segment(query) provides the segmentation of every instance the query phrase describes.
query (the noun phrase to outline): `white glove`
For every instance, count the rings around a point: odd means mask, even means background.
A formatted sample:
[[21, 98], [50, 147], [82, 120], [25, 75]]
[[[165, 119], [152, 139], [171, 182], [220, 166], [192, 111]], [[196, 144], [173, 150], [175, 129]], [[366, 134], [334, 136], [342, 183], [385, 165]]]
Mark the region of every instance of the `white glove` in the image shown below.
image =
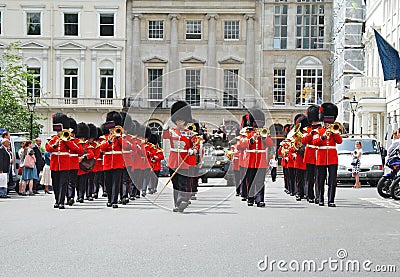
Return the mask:
[[188, 151], [189, 155], [193, 155], [194, 154], [194, 150], [193, 149], [189, 149]]
[[169, 129], [168, 123], [165, 123], [163, 127], [163, 131], [165, 131]]

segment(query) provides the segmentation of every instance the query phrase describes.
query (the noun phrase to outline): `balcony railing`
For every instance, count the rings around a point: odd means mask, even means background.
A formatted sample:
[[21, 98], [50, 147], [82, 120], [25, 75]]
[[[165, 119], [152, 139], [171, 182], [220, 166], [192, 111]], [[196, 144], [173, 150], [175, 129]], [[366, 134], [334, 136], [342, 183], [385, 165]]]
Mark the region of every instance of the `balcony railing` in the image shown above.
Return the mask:
[[123, 106], [123, 99], [99, 98], [36, 98], [36, 102], [38, 103], [38, 107], [46, 107], [50, 108], [54, 107], [61, 108], [116, 108], [121, 109]]
[[355, 77], [351, 79], [349, 93], [352, 94], [356, 93], [358, 94], [362, 94], [365, 96], [378, 96], [380, 91], [380, 78], [378, 77]]

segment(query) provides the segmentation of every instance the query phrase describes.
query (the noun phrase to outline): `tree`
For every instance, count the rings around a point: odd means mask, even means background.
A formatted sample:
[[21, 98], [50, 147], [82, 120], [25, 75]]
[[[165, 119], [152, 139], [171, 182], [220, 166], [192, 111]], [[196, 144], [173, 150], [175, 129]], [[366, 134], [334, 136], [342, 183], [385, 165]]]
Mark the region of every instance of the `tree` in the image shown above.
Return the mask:
[[[18, 53], [19, 42], [10, 44], [1, 56], [0, 65], [0, 117], [0, 128], [4, 128], [8, 131], [13, 132], [30, 132], [30, 112], [28, 111], [26, 103], [33, 95], [27, 93], [27, 85], [28, 81], [35, 83], [36, 81], [32, 73], [28, 70], [26, 65], [22, 63], [22, 57]], [[33, 119], [33, 133], [34, 137], [39, 135], [43, 126], [36, 121], [41, 119], [38, 115], [34, 114]]]

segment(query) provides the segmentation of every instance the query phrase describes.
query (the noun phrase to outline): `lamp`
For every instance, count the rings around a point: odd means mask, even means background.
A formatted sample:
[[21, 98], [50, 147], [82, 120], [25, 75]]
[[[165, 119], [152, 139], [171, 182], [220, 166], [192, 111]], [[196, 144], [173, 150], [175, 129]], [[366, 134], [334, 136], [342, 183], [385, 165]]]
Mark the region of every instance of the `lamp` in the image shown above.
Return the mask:
[[28, 101], [27, 103], [28, 109], [30, 113], [30, 140], [34, 139], [33, 138], [33, 114], [35, 109], [36, 103], [34, 98], [32, 96]]
[[349, 103], [350, 103], [350, 106], [352, 114], [352, 132], [354, 135], [355, 127], [355, 113], [357, 109], [358, 105], [358, 101], [356, 99], [354, 95], [353, 98]]

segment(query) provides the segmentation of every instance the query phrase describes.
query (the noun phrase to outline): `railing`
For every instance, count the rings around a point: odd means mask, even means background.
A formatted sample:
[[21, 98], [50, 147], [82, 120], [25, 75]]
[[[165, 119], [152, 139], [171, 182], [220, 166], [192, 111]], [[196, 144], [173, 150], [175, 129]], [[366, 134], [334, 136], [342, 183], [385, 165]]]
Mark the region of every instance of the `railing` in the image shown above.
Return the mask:
[[111, 108], [123, 108], [123, 99], [99, 98], [37, 98], [36, 101], [39, 107], [47, 107], [52, 108], [50, 107], [65, 108], [73, 107], [86, 108], [102, 108], [102, 107], [106, 108], [110, 107]]
[[355, 77], [351, 79], [350, 84], [350, 89], [353, 90], [369, 90], [367, 91], [375, 90], [379, 91], [380, 83], [380, 78], [378, 77]]

